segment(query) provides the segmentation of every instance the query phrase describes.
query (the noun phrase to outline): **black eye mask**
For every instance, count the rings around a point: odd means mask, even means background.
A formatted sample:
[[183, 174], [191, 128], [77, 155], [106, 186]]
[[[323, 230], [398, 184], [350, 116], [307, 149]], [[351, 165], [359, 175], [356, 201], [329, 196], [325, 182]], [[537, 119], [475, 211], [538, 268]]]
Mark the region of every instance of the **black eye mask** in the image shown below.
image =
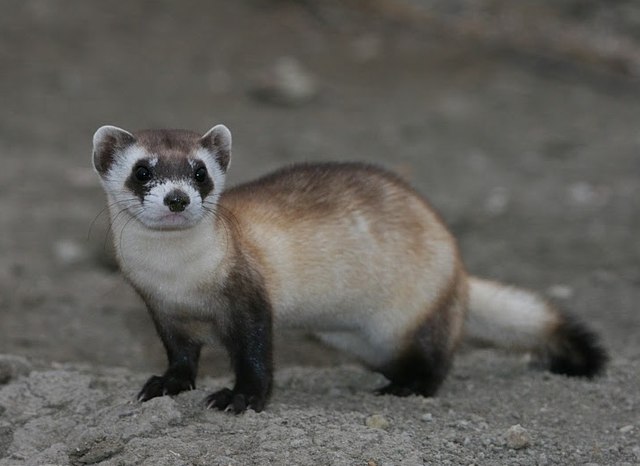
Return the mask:
[[214, 187], [213, 181], [206, 167], [202, 161], [197, 161], [194, 163], [188, 159], [183, 157], [163, 157], [161, 155], [153, 165], [149, 159], [144, 159], [139, 161], [134, 166], [131, 173], [125, 183], [125, 187], [131, 191], [142, 202], [145, 197], [149, 193], [151, 188], [166, 181], [188, 181], [203, 199], [211, 193]]

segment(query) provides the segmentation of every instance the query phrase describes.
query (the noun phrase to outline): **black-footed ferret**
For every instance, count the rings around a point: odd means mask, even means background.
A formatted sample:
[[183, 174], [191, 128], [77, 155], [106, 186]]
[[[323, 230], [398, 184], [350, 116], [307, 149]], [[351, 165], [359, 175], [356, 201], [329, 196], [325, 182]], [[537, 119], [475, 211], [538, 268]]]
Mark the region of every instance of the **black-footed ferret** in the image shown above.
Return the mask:
[[282, 324], [312, 331], [328, 344], [349, 352], [390, 380], [379, 394], [432, 396], [444, 380], [463, 334], [473, 340], [539, 355], [553, 373], [591, 377], [602, 371], [607, 357], [593, 332], [531, 292], [466, 275], [454, 238], [425, 199], [400, 178], [380, 168], [358, 163], [323, 163], [292, 166], [228, 190], [223, 189], [231, 154], [231, 133], [220, 124], [203, 135], [181, 130], [149, 130], [131, 133], [113, 126], [101, 126], [93, 137], [93, 163], [107, 195], [116, 252], [123, 273], [145, 302], [168, 354], [169, 365], [164, 375], [151, 377], [138, 395], [141, 401], [194, 388], [201, 345], [218, 340], [228, 349], [235, 374], [235, 385], [210, 394], [206, 406], [240, 412], [248, 408], [262, 411], [272, 388], [272, 330]]

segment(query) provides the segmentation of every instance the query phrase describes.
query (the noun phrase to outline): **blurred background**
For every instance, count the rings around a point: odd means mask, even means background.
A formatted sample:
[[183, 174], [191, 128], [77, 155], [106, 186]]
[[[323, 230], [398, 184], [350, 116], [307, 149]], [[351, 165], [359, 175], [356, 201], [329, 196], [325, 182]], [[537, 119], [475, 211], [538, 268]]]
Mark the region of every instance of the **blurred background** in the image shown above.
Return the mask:
[[[166, 358], [142, 304], [118, 274], [110, 255], [103, 196], [90, 162], [92, 134], [103, 123], [133, 130], [152, 127], [185, 128], [203, 132], [219, 122], [227, 124], [235, 137], [229, 182], [241, 182], [293, 161], [360, 160], [382, 164], [403, 174], [437, 207], [458, 238], [470, 272], [537, 289], [562, 306], [592, 322], [618, 358], [639, 359], [640, 350], [634, 330], [640, 323], [636, 305], [640, 300], [640, 3], [629, 0], [321, 0], [216, 0], [104, 2], [81, 0], [0, 0], [0, 352], [24, 355], [43, 361], [72, 361], [160, 372]], [[343, 358], [294, 333], [277, 340], [279, 363], [326, 364]], [[200, 372], [213, 375], [227, 370], [226, 360], [210, 349]]]

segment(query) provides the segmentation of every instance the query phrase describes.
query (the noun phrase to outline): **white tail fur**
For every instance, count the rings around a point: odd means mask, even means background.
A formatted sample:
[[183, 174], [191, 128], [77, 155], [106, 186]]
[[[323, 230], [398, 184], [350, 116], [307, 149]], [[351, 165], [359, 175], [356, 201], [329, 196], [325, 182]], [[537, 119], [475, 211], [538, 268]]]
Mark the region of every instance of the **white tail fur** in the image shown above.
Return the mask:
[[529, 291], [508, 286], [495, 282], [474, 277], [470, 277], [470, 307], [467, 322], [467, 337], [473, 342], [510, 349], [514, 349], [526, 351], [539, 349], [551, 331], [560, 321], [556, 311], [537, 295]]
[[571, 375], [593, 376], [602, 370], [607, 360], [606, 353], [599, 344], [594, 333], [574, 318], [560, 311], [538, 295], [533, 292], [470, 276], [470, 303], [466, 326], [467, 338], [472, 342], [512, 350], [533, 352], [540, 356], [551, 371]]

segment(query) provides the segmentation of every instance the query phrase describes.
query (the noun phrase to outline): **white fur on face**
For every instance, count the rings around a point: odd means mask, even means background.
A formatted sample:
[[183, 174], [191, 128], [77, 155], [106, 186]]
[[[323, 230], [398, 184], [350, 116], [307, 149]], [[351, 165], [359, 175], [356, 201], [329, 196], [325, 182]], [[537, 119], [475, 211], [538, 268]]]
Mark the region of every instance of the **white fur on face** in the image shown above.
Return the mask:
[[[206, 212], [202, 206], [203, 201], [198, 191], [194, 189], [190, 182], [183, 180], [178, 181], [168, 180], [157, 184], [151, 188], [148, 194], [144, 196], [144, 201], [141, 206], [141, 211], [136, 217], [149, 228], [158, 229], [179, 229], [188, 228], [199, 222]], [[184, 211], [180, 212], [171, 212], [168, 207], [164, 202], [166, 196], [176, 190], [182, 191], [188, 196], [189, 202]]]
[[[158, 164], [158, 156], [148, 153], [144, 148], [137, 145], [133, 145], [118, 154], [112, 165], [101, 181], [109, 198], [109, 206], [113, 217], [120, 216], [125, 212], [149, 228], [157, 230], [173, 230], [190, 228], [200, 222], [207, 214], [214, 211], [219, 197], [224, 185], [224, 174], [218, 165], [213, 155], [205, 149], [199, 149], [190, 158], [190, 164], [195, 165], [196, 160], [201, 160], [205, 165], [210, 176], [213, 180], [214, 188], [203, 200], [191, 177], [179, 178], [161, 178], [149, 180], [149, 189], [142, 200], [125, 185], [135, 167], [143, 161], [152, 169]], [[183, 212], [171, 212], [164, 202], [165, 197], [174, 190], [180, 190], [189, 197], [189, 203]]]

